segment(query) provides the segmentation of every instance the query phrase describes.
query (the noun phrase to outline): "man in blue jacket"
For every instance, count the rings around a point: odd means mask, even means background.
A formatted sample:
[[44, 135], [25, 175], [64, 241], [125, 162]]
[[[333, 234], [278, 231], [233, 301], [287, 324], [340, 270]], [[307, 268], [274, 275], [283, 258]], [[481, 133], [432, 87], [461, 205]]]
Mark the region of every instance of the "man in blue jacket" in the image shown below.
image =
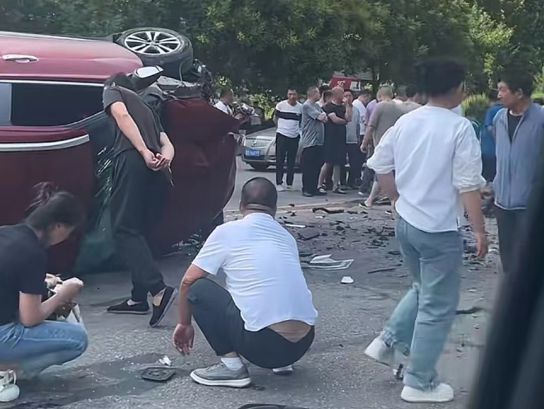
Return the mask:
[[542, 158], [542, 151], [544, 139], [544, 110], [530, 99], [534, 89], [533, 78], [529, 73], [520, 70], [513, 69], [504, 73], [498, 85], [499, 99], [505, 108], [498, 113], [494, 120], [494, 129], [496, 144], [497, 173], [494, 182], [496, 212], [498, 227], [500, 252], [504, 273], [510, 273], [515, 267], [515, 255], [520, 238], [516, 235], [518, 227], [522, 224], [531, 192], [538, 176], [537, 171], [539, 162]]

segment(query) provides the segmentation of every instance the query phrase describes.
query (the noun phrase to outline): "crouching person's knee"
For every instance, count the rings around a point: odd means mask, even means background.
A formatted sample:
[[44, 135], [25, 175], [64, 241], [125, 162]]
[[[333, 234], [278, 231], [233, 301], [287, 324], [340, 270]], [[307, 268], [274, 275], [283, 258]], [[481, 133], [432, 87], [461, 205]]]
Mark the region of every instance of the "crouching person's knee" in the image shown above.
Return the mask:
[[75, 355], [76, 355], [74, 359], [80, 356], [87, 350], [89, 341], [88, 339], [88, 335], [84, 327], [80, 325], [72, 324], [73, 325], [71, 337], [72, 345], [73, 350]]
[[190, 287], [187, 299], [192, 304], [197, 304], [203, 300], [207, 298], [207, 296], [210, 292], [210, 286], [215, 285], [211, 280], [204, 278], [200, 278], [193, 283]]

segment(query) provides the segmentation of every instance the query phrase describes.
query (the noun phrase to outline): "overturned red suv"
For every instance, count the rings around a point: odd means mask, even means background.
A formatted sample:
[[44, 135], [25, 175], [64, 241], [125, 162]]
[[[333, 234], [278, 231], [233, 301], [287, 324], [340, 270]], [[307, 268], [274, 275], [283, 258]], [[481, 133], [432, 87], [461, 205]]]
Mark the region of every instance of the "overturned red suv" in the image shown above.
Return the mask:
[[[146, 64], [164, 63], [174, 73], [187, 68], [188, 48], [190, 44], [186, 38], [168, 30], [158, 29], [135, 29], [119, 37], [118, 45], [112, 41], [0, 32], [0, 225], [17, 223], [23, 220], [33, 186], [42, 181], [49, 181], [77, 195], [87, 206], [90, 226], [79, 237], [53, 250], [51, 270], [62, 273], [74, 268], [74, 264], [98, 266], [99, 261], [110, 257], [103, 252], [113, 252], [110, 246], [98, 246], [96, 242], [109, 243], [101, 234], [109, 232], [107, 213], [101, 203], [107, 195], [107, 183], [102, 171], [108, 162], [106, 153], [113, 142], [114, 136], [111, 120], [102, 110], [102, 83], [112, 74], [120, 72], [130, 73]], [[152, 242], [157, 252], [164, 252], [213, 220], [222, 210], [233, 193], [236, 171], [235, 158], [236, 142], [230, 133], [238, 127], [236, 121], [211, 106], [205, 98], [190, 93], [180, 96], [173, 91], [161, 93], [160, 107], [163, 124], [177, 151], [172, 166], [174, 185], [169, 194], [165, 211], [158, 218]], [[181, 57], [176, 66], [176, 55]]]

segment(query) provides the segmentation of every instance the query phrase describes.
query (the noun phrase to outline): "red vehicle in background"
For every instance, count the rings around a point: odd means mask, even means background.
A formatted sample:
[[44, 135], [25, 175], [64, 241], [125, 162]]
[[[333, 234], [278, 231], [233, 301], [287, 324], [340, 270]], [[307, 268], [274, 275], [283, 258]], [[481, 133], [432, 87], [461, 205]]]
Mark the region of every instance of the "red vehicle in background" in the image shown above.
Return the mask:
[[[114, 134], [111, 119], [102, 111], [102, 83], [111, 75], [118, 72], [130, 73], [154, 56], [164, 61], [164, 54], [170, 55], [168, 69], [172, 70], [172, 54], [184, 50], [183, 58], [187, 59], [187, 44], [174, 44], [171, 38], [164, 40], [157, 32], [149, 33], [149, 44], [139, 47], [148, 37], [148, 31], [131, 30], [132, 51], [108, 41], [0, 32], [0, 225], [17, 223], [23, 219], [30, 200], [32, 187], [40, 181], [52, 181], [61, 188], [77, 195], [86, 204], [91, 220], [97, 218], [92, 213], [97, 211], [93, 198], [100, 189], [96, 176], [98, 155], [113, 143]], [[238, 126], [236, 121], [210, 106], [206, 100], [198, 97], [170, 98], [161, 105], [163, 124], [176, 149], [176, 156], [172, 165], [175, 186], [171, 189], [164, 214], [159, 215], [153, 241], [158, 251], [168, 251], [171, 247], [189, 236], [202, 226], [210, 223], [222, 210], [232, 195], [235, 179], [235, 139], [228, 134]], [[71, 269], [77, 257], [81, 236], [53, 250], [52, 271], [61, 272]], [[149, 54], [147, 59], [138, 54], [138, 50]], [[119, 39], [125, 43], [130, 35], [123, 35]]]
[[328, 85], [332, 88], [336, 86], [341, 86], [346, 90], [350, 90], [356, 92], [362, 91], [366, 85], [371, 84], [373, 80], [372, 74], [368, 72], [364, 72], [356, 74], [350, 75], [340, 72], [335, 72], [331, 78]]

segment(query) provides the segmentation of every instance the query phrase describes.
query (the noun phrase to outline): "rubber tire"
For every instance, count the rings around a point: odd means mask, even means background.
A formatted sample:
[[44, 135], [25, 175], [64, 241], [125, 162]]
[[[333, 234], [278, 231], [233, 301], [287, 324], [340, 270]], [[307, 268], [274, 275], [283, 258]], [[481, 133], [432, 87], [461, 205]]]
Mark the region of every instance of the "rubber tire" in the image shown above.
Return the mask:
[[249, 163], [249, 164], [254, 170], [262, 172], [266, 171], [269, 167], [269, 165], [265, 164], [257, 164]]
[[153, 27], [142, 27], [128, 30], [123, 32], [116, 38], [115, 42], [119, 45], [128, 49], [124, 44], [126, 38], [132, 34], [142, 31], [159, 31], [176, 37], [185, 45], [180, 49], [171, 53], [163, 55], [152, 56], [135, 53], [141, 60], [145, 66], [160, 66], [164, 69], [167, 76], [179, 79], [180, 73], [189, 72], [193, 66], [193, 49], [191, 41], [185, 36], [175, 31], [169, 29]]

